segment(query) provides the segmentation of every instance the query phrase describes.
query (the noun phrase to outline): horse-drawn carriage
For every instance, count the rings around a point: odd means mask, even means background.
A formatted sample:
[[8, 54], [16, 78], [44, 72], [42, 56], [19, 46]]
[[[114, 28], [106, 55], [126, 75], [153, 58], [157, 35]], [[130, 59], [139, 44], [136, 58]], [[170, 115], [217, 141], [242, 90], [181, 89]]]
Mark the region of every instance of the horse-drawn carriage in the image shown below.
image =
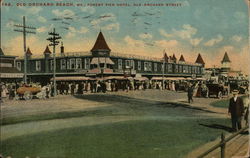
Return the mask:
[[225, 95], [228, 95], [228, 88], [225, 86], [221, 84], [208, 83], [210, 84], [206, 84], [206, 85], [208, 89], [208, 97], [211, 97], [213, 95], [217, 97], [218, 98], [222, 98], [224, 94]]
[[19, 87], [17, 90], [16, 96], [15, 97], [17, 100], [20, 99], [30, 100], [34, 98], [35, 97], [41, 99], [45, 99], [46, 96], [44, 90], [43, 92], [42, 88], [38, 87], [32, 87], [22, 86], [24, 87]]

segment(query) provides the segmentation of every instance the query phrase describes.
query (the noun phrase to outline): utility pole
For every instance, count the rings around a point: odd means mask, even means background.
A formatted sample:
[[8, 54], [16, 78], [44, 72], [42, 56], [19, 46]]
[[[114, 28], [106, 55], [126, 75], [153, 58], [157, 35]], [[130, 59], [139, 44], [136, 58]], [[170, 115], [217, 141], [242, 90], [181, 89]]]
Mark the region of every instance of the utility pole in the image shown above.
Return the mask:
[[62, 39], [61, 38], [58, 33], [55, 32], [55, 28], [54, 27], [53, 32], [51, 32], [47, 33], [51, 36], [53, 36], [46, 39], [51, 42], [49, 45], [49, 46], [53, 46], [53, 80], [54, 92], [54, 96], [58, 95], [57, 94], [56, 79], [55, 80], [56, 74], [56, 62], [55, 51], [56, 45], [60, 44], [59, 43], [58, 39]]
[[22, 25], [18, 24], [13, 26], [17, 27], [22, 28], [21, 30], [17, 29], [14, 29], [14, 31], [23, 33], [23, 38], [24, 54], [24, 82], [26, 85], [27, 81], [27, 62], [26, 47], [26, 34], [31, 33], [31, 34], [35, 34], [37, 32], [27, 30], [30, 29], [34, 30], [36, 29], [35, 27], [27, 26], [25, 20], [25, 16], [23, 16], [23, 23]]
[[166, 59], [165, 54], [165, 50], [164, 48], [163, 55], [163, 61], [162, 74], [162, 89], [166, 88], [165, 87], [165, 82], [164, 78], [165, 74], [165, 69]]

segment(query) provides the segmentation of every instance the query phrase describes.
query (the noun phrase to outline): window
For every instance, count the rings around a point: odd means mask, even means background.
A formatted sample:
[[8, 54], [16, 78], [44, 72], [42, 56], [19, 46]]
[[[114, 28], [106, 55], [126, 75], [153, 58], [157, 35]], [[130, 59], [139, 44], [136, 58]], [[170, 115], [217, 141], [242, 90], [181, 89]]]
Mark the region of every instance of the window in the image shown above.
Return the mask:
[[156, 73], [158, 69], [157, 68], [157, 63], [154, 63], [154, 70]]
[[17, 62], [16, 65], [18, 70], [21, 71], [21, 62]]
[[83, 59], [85, 60], [85, 63], [84, 68], [86, 69], [90, 69], [90, 59], [88, 58]]
[[183, 72], [183, 68], [182, 65], [179, 65], [179, 72], [182, 73]]
[[130, 60], [130, 65], [133, 70], [135, 69], [135, 67], [134, 60]]
[[152, 71], [152, 63], [150, 62], [144, 62], [144, 71]]
[[67, 59], [67, 69], [70, 69], [70, 59]]
[[61, 59], [60, 62], [60, 64], [61, 70], [65, 70], [66, 68], [66, 60], [65, 59]]
[[121, 71], [122, 67], [122, 59], [118, 59], [118, 69], [120, 69]]
[[125, 68], [130, 68], [130, 60], [125, 60]]
[[178, 65], [175, 64], [174, 67], [175, 65], [175, 72], [178, 73], [179, 72], [178, 69]]
[[71, 59], [70, 60], [70, 69], [75, 69], [76, 65], [75, 67], [76, 64], [75, 61], [77, 61], [73, 58]]
[[144, 62], [144, 71], [148, 71], [148, 62]]
[[150, 62], [149, 61], [148, 66], [149, 71], [152, 71], [152, 63]]
[[172, 72], [172, 64], [168, 64], [168, 72]]
[[134, 60], [125, 60], [125, 68], [130, 68], [134, 70], [135, 66], [134, 65]]
[[82, 59], [81, 58], [77, 58], [76, 61], [76, 69], [81, 69], [82, 67]]
[[37, 71], [41, 71], [41, 61], [36, 61], [35, 64], [35, 70]]
[[141, 70], [141, 61], [138, 61], [138, 70]]
[[50, 60], [50, 70], [53, 71], [54, 69], [54, 61], [52, 60]]
[[192, 67], [190, 66], [189, 65], [188, 73], [192, 73], [192, 70], [191, 72]]

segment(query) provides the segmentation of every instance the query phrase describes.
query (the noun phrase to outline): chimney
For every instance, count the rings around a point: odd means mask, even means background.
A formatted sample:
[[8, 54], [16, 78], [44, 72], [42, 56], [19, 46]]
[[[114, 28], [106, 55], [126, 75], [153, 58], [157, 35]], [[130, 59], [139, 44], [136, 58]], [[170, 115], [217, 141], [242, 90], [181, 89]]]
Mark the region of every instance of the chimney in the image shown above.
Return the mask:
[[61, 51], [61, 55], [64, 55], [64, 49], [63, 42], [61, 42], [61, 48], [60, 46]]

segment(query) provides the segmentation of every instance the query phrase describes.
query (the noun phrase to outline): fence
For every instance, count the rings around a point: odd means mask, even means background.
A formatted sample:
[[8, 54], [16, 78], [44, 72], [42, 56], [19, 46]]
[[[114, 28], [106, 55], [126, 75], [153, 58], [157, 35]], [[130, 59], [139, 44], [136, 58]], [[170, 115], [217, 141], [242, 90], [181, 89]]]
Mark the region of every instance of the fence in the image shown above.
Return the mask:
[[226, 143], [230, 141], [232, 139], [239, 135], [241, 133], [249, 128], [249, 126], [247, 126], [243, 128], [237, 132], [233, 134], [227, 138], [226, 139], [224, 133], [221, 134], [221, 139], [220, 143], [217, 144], [212, 147], [208, 150], [197, 157], [198, 158], [203, 158], [213, 151], [220, 147], [221, 149], [221, 153], [220, 151], [221, 158], [225, 158]]

